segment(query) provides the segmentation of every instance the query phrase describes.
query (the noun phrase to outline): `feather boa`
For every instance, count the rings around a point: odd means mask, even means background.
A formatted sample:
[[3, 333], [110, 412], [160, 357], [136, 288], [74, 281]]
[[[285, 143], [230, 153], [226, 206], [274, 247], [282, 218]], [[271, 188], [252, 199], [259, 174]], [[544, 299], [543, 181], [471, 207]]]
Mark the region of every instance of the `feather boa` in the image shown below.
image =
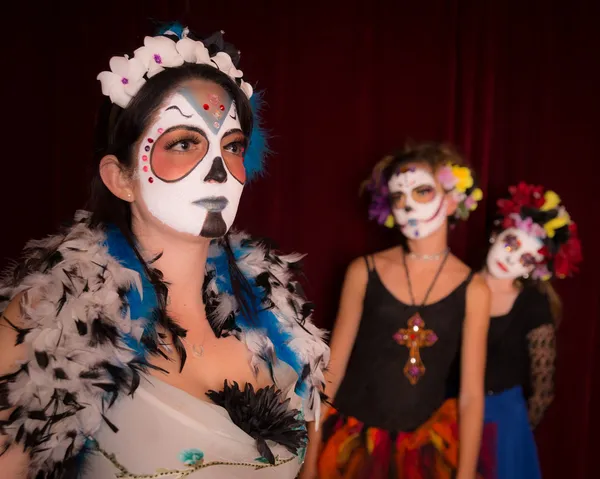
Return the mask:
[[[75, 224], [61, 234], [27, 243], [23, 260], [9, 269], [0, 282], [0, 312], [14, 299], [19, 297], [22, 324], [11, 324], [17, 333], [17, 342], [27, 345], [28, 355], [16, 372], [0, 377], [0, 410], [14, 409], [9, 418], [0, 422], [0, 433], [8, 437], [7, 447], [14, 443], [21, 444], [30, 454], [30, 477], [59, 478], [77, 466], [77, 460], [104, 421], [115, 430], [105, 413], [121, 396], [134, 394], [142, 376], [150, 367], [148, 355], [159, 354], [156, 329], [158, 324], [170, 331], [174, 338], [182, 334], [177, 325], [161, 322], [161, 315], [156, 313], [156, 295], [139, 261], [120, 233], [113, 230], [90, 229], [85, 213], [77, 215]], [[303, 397], [304, 413], [307, 420], [318, 419], [320, 406], [319, 389], [324, 387], [323, 370], [329, 361], [329, 349], [322, 340], [323, 334], [310, 320], [312, 306], [304, 300], [293, 277], [300, 255], [280, 256], [261, 243], [241, 234], [230, 234], [230, 244], [237, 264], [251, 286], [254, 297], [248, 299], [256, 314], [245, 315], [234, 297], [226, 254], [221, 241], [211, 245], [203, 294], [209, 319], [217, 334], [232, 334], [245, 343], [252, 354], [252, 362], [255, 367], [263, 360], [272, 368], [279, 360], [287, 363], [299, 373], [295, 391]]]

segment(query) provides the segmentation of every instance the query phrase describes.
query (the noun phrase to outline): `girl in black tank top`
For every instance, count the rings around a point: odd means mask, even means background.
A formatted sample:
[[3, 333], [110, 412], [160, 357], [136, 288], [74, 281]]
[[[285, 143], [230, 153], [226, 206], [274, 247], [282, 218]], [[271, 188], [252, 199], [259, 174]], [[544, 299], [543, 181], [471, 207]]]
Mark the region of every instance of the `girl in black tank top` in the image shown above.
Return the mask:
[[[373, 258], [368, 256], [369, 267], [368, 280], [360, 325], [344, 377], [336, 396], [335, 407], [347, 415], [357, 417], [367, 425], [389, 430], [411, 432], [427, 421], [436, 410], [440, 408], [446, 397], [446, 381], [459, 350], [465, 313], [465, 300], [467, 287], [474, 273], [470, 271], [466, 278], [449, 294], [435, 303], [428, 304], [420, 309], [420, 314], [428, 330], [434, 331], [439, 338], [433, 346], [421, 348], [420, 355], [427, 371], [414, 386], [407, 380], [401, 380], [404, 376], [403, 368], [410, 359], [410, 347], [400, 347], [394, 336], [398, 329], [405, 325], [418, 308], [400, 301], [383, 284], [374, 265]], [[397, 377], [397, 381], [389, 380]]]
[[[322, 429], [311, 432], [308, 451], [301, 477], [326, 479], [349, 478], [454, 478], [461, 479], [488, 478], [492, 466], [484, 453], [479, 461], [483, 416], [483, 381], [486, 337], [489, 318], [489, 291], [484, 281], [450, 253], [447, 244], [448, 221], [456, 219], [466, 219], [481, 197], [481, 191], [475, 187], [471, 171], [460, 165], [462, 160], [449, 146], [426, 144], [407, 148], [398, 155], [384, 158], [376, 167], [368, 187], [372, 195], [371, 217], [388, 226], [398, 228], [406, 240], [407, 247], [397, 247], [355, 260], [348, 268], [331, 343], [331, 359], [325, 392], [333, 404], [325, 411]], [[463, 375], [468, 378], [461, 386], [461, 403], [468, 407], [461, 408], [461, 426], [457, 422], [457, 399], [446, 400], [448, 381], [463, 349]]]

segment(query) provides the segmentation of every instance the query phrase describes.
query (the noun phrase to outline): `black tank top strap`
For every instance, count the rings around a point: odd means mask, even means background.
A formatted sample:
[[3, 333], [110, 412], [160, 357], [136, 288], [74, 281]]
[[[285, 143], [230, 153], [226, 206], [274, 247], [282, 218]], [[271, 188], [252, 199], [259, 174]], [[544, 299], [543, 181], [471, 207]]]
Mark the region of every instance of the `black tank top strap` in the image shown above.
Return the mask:
[[372, 274], [375, 270], [375, 263], [374, 259], [372, 255], [366, 255], [364, 257], [369, 274]]
[[464, 281], [464, 283], [467, 287], [469, 285], [473, 278], [475, 274], [475, 271], [471, 269], [468, 275]]

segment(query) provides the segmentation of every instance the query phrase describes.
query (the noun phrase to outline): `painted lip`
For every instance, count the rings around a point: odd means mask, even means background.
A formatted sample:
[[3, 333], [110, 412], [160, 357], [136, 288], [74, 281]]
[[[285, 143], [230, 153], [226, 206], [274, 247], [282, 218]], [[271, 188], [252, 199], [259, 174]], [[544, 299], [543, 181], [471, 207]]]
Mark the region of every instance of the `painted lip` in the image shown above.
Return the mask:
[[225, 209], [229, 202], [225, 197], [219, 196], [221, 197], [208, 197], [193, 201], [193, 204], [204, 208], [210, 212], [220, 212]]
[[505, 264], [499, 261], [496, 261], [497, 266], [503, 271], [507, 273], [509, 272], [509, 271], [506, 265], [503, 265]]
[[[419, 221], [424, 223], [428, 223], [432, 221], [440, 213], [441, 209], [445, 203], [444, 199], [440, 204], [436, 211], [430, 218], [423, 220], [410, 219], [405, 223], [404, 224], [400, 223], [398, 224], [402, 227], [409, 226], [416, 227]], [[412, 224], [410, 223], [413, 222]]]

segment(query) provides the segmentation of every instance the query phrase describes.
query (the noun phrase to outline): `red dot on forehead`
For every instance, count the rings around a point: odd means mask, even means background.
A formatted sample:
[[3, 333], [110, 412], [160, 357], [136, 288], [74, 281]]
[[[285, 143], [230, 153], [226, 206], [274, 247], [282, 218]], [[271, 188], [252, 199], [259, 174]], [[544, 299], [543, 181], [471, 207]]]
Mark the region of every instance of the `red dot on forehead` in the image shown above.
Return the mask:
[[148, 143], [153, 143], [154, 140], [151, 138], [149, 138], [147, 139]]
[[221, 111], [224, 111], [225, 108], [224, 105], [221, 104], [219, 108], [220, 108]]
[[149, 178], [148, 179], [149, 183], [153, 183], [154, 181], [155, 180], [151, 177]]
[[203, 106], [203, 107], [205, 110], [209, 110], [210, 106], [209, 105], [205, 103]]

